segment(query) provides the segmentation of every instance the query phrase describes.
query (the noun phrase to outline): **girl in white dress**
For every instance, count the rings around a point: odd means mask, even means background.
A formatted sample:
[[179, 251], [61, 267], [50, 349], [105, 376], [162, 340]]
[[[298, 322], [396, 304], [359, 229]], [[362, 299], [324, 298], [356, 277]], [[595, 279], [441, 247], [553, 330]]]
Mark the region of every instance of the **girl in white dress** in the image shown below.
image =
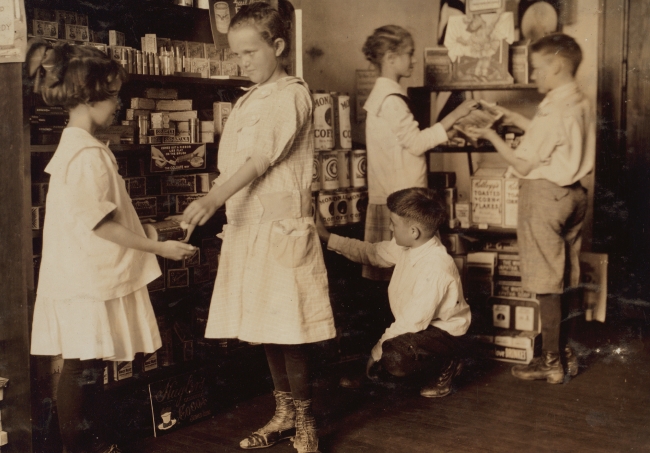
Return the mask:
[[111, 123], [118, 103], [118, 93], [126, 74], [119, 64], [97, 49], [89, 46], [50, 45], [40, 40], [31, 44], [27, 57], [28, 72], [35, 80], [34, 90], [51, 106], [63, 106], [69, 113], [69, 120], [54, 155], [45, 170], [50, 176], [43, 236], [42, 260], [34, 312], [31, 351], [35, 355], [62, 355], [64, 360], [57, 393], [57, 407], [62, 440], [66, 452], [119, 452], [111, 437], [108, 417], [103, 416], [112, 405], [103, 401], [103, 361], [131, 361], [138, 352], [152, 353], [162, 345], [146, 285], [162, 274], [154, 254], [176, 260], [193, 255], [194, 247], [176, 241], [158, 242], [147, 239], [117, 168], [115, 157], [107, 146], [92, 136], [96, 129]]
[[256, 85], [236, 103], [225, 125], [219, 148], [219, 177], [209, 195], [190, 204], [184, 213], [185, 222], [202, 225], [225, 203], [228, 224], [224, 226], [222, 252], [206, 330], [207, 338], [234, 338], [264, 344], [275, 388], [276, 412], [270, 422], [240, 443], [241, 448], [248, 449], [268, 447], [295, 434], [294, 446], [301, 453], [318, 451], [318, 443], [311, 408], [311, 393], [308, 358], [311, 344], [335, 337], [334, 321], [329, 301], [327, 277], [320, 244], [311, 214], [311, 187], [313, 152], [312, 100], [305, 82], [286, 73], [282, 60], [288, 52], [288, 32], [278, 12], [265, 3], [258, 2], [242, 8], [231, 22], [228, 37], [231, 49], [238, 55], [241, 67]]

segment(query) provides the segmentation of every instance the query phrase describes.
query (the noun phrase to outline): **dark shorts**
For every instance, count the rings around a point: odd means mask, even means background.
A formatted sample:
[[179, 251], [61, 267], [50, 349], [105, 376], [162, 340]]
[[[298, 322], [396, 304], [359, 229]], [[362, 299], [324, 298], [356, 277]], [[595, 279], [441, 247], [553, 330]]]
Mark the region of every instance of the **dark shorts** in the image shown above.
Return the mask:
[[517, 234], [522, 276], [522, 282], [524, 289], [537, 294], [562, 293], [564, 289], [565, 276], [567, 276], [569, 286], [576, 286], [579, 282], [579, 256], [582, 239], [582, 227], [587, 208], [587, 191], [578, 183], [565, 187], [559, 186], [547, 180], [529, 180], [521, 179], [520, 183]]

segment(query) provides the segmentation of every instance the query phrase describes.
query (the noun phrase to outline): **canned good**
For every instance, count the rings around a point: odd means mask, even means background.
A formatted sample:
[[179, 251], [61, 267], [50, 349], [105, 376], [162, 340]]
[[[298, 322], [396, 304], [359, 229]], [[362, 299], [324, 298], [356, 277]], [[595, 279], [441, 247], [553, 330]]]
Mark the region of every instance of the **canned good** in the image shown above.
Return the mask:
[[190, 118], [189, 121], [189, 128], [190, 142], [193, 143], [197, 143], [199, 140], [199, 136], [198, 119], [194, 118]]
[[335, 214], [335, 200], [336, 194], [331, 191], [321, 191], [318, 195], [318, 209], [322, 219], [325, 226], [334, 226]]
[[164, 241], [173, 240], [180, 241], [184, 240], [187, 233], [187, 229], [182, 227], [180, 222], [175, 220], [168, 220], [159, 222], [142, 224], [147, 238], [157, 241]]
[[343, 190], [344, 191], [338, 191], [335, 196], [334, 211], [335, 218], [334, 219], [334, 225], [338, 226], [341, 225], [346, 225], [349, 221], [349, 197], [347, 191]]
[[351, 157], [351, 173], [350, 177], [351, 181], [351, 185], [354, 187], [363, 187], [367, 185], [367, 150], [353, 150]]
[[311, 189], [314, 193], [321, 189], [321, 180], [322, 162], [320, 152], [316, 151], [314, 152], [313, 161], [312, 182]]
[[337, 152], [337, 168], [339, 184], [339, 189], [344, 189], [350, 187], [350, 150], [343, 149], [339, 149]]
[[329, 93], [319, 92], [313, 93], [314, 105], [314, 145], [316, 150], [331, 150], [334, 146], [334, 140], [332, 114], [332, 98]]
[[138, 121], [139, 135], [142, 136], [147, 136], [148, 134], [150, 121], [149, 123], [149, 117], [144, 115], [141, 115], [137, 117]]
[[350, 110], [350, 96], [346, 93], [332, 93], [333, 99], [334, 123], [334, 146], [337, 148], [348, 149], [352, 149]]
[[353, 188], [348, 190], [349, 210], [349, 223], [357, 223], [361, 221], [362, 209], [361, 211], [359, 205], [362, 198], [363, 190], [358, 188]]
[[337, 190], [339, 187], [337, 155], [336, 151], [327, 150], [320, 152], [321, 158], [321, 180], [320, 189], [326, 191]]

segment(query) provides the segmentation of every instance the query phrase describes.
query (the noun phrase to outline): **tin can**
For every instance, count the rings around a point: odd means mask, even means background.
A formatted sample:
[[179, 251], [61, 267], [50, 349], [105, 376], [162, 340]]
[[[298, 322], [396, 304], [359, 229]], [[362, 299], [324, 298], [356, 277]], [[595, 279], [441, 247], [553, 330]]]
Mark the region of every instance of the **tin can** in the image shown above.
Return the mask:
[[350, 109], [350, 96], [346, 93], [332, 93], [333, 100], [334, 122], [334, 147], [341, 149], [352, 149]]
[[150, 124], [148, 116], [141, 115], [141, 116], [136, 117], [138, 118], [138, 123], [139, 133], [140, 137], [147, 136], [149, 132], [149, 126]]
[[338, 149], [337, 152], [337, 168], [339, 184], [339, 189], [344, 189], [350, 187], [350, 150], [344, 149]]
[[189, 128], [190, 142], [192, 143], [196, 143], [200, 140], [199, 139], [198, 120], [195, 118], [190, 118], [189, 121]]
[[367, 150], [353, 150], [351, 157], [351, 165], [350, 163], [351, 173], [350, 178], [352, 187], [365, 187], [367, 184]]
[[315, 151], [313, 157], [312, 182], [311, 188], [312, 192], [318, 192], [321, 188], [321, 184], [322, 160], [320, 152]]
[[330, 150], [334, 148], [334, 139], [332, 115], [332, 98], [329, 93], [319, 92], [313, 93], [314, 105], [314, 145], [316, 150]]
[[336, 194], [332, 191], [319, 191], [317, 202], [318, 206], [318, 210], [322, 218], [323, 223], [327, 227], [334, 226], [335, 214], [335, 200]]
[[165, 221], [150, 223], [144, 223], [143, 226], [147, 238], [161, 242], [170, 240], [181, 241], [186, 238], [187, 229], [182, 228], [180, 222], [173, 220], [167, 220]]
[[360, 208], [360, 203], [364, 190], [359, 188], [352, 188], [348, 190], [349, 210], [349, 223], [359, 223], [361, 220], [362, 212], [363, 212]]
[[327, 150], [320, 152], [321, 158], [321, 180], [320, 189], [326, 191], [336, 190], [339, 189], [337, 154], [336, 151]]
[[349, 223], [349, 198], [346, 190], [336, 191], [335, 197], [334, 210], [335, 219], [334, 217], [334, 225], [338, 226], [345, 225]]

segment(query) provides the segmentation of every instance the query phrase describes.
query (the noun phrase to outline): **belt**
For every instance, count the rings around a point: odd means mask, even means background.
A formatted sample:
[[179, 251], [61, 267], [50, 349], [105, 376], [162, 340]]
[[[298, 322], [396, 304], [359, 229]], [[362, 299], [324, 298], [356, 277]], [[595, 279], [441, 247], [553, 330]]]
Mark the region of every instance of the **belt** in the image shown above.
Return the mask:
[[304, 217], [311, 217], [312, 213], [312, 197], [311, 188], [306, 189], [260, 194], [255, 196], [259, 201], [263, 209], [258, 218], [250, 218], [243, 221], [238, 221], [234, 219], [227, 220], [234, 225], [260, 224], [287, 219], [296, 219]]

